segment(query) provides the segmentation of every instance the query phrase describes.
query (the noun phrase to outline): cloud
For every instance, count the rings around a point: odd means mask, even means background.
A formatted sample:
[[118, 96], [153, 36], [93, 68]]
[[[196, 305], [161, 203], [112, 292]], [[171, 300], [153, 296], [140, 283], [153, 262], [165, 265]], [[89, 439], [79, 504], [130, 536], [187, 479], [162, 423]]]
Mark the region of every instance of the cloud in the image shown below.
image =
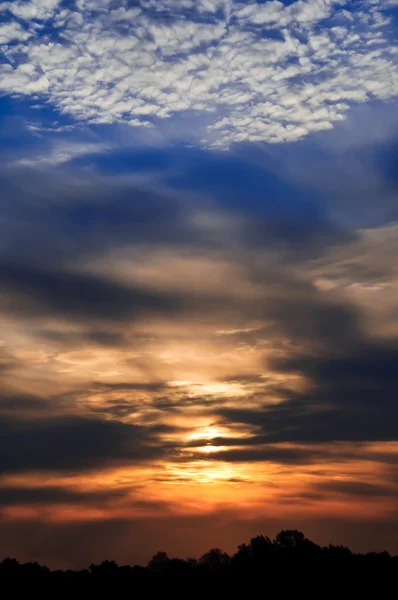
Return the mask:
[[51, 18], [60, 5], [63, 0], [34, 0], [22, 1], [18, 0], [13, 2], [5, 2], [2, 8], [3, 11], [9, 10], [14, 15], [18, 18], [25, 20], [31, 20], [33, 19], [43, 21]]
[[[183, 118], [192, 113], [201, 124], [196, 134], [205, 146], [226, 148], [235, 143], [251, 141], [275, 143], [295, 141], [313, 132], [331, 129], [335, 122], [344, 120], [352, 105], [376, 99], [385, 101], [396, 96], [397, 85], [396, 50], [389, 27], [393, 18], [382, 12], [386, 4], [379, 2], [363, 2], [355, 5], [338, 0], [299, 0], [287, 6], [278, 1], [245, 3], [228, 0], [142, 1], [132, 8], [122, 0], [115, 3], [82, 1], [66, 8], [56, 0], [5, 3], [3, 13], [9, 15], [3, 41], [4, 62], [1, 67], [0, 89], [7, 94], [40, 95], [59, 110], [78, 121], [96, 124], [123, 123], [136, 127], [154, 125], [163, 127], [165, 119]], [[34, 33], [25, 39], [19, 20], [28, 28], [45, 20], [52, 30], [35, 27]]]
[[397, 433], [394, 425], [397, 419], [396, 397], [398, 386], [397, 378], [391, 369], [397, 358], [396, 347], [388, 348], [372, 346], [368, 351], [356, 356], [342, 353], [341, 357], [336, 359], [330, 353], [320, 359], [315, 356], [298, 357], [275, 363], [276, 368], [280, 367], [282, 373], [290, 374], [296, 370], [314, 384], [314, 389], [304, 394], [290, 394], [285, 402], [279, 406], [261, 410], [221, 409], [220, 415], [228, 421], [248, 424], [260, 428], [268, 442], [311, 442], [344, 441], [382, 441], [397, 440]]
[[157, 2], [154, 0], [141, 0], [140, 4], [145, 9], [151, 9], [160, 12], [168, 13], [169, 11], [173, 11], [178, 14], [181, 10], [188, 11], [196, 11], [199, 13], [207, 13], [214, 14], [220, 11], [222, 11], [227, 14], [230, 12], [232, 4], [232, 0], [165, 0], [162, 2]]
[[161, 453], [157, 448], [149, 443], [150, 439], [147, 432], [144, 428], [119, 422], [73, 416], [31, 420], [20, 420], [4, 417], [0, 417], [0, 444], [1, 450], [0, 473], [36, 471], [79, 471], [114, 464], [130, 464], [159, 457]]
[[0, 26], [0, 44], [6, 44], [17, 41], [22, 42], [26, 40], [30, 37], [30, 33], [23, 29], [19, 23], [2, 23]]
[[[337, 479], [393, 489], [396, 454], [396, 387], [396, 313], [380, 300], [370, 304], [368, 286], [394, 284], [394, 225], [363, 229], [336, 218], [321, 195], [284, 185], [273, 176], [230, 155], [177, 149], [169, 155], [163, 180], [157, 169], [163, 150], [140, 159], [151, 165], [139, 185], [134, 173], [102, 175], [99, 168], [79, 168], [78, 161], [61, 169], [48, 164], [30, 168], [19, 166], [2, 170], [1, 189], [6, 201], [1, 205], [2, 235], [0, 339], [2, 488], [6, 487], [2, 517], [9, 534], [8, 544], [20, 557], [24, 540], [19, 535], [21, 519], [30, 528], [36, 519], [44, 535], [51, 526], [58, 543], [67, 542], [63, 522], [76, 532], [102, 532], [109, 521], [116, 527], [127, 517], [146, 531], [149, 554], [157, 550], [159, 515], [165, 515], [164, 527], [196, 527], [190, 541], [200, 526], [181, 515], [213, 515], [218, 523], [226, 510], [230, 522], [253, 521], [254, 536], [265, 509], [272, 523], [285, 527], [318, 515], [357, 519], [390, 523], [395, 497], [363, 486], [363, 494], [316, 487]], [[39, 559], [41, 551], [65, 560], [81, 560], [47, 540], [23, 550]], [[122, 155], [110, 148], [103, 161], [140, 162], [139, 153]], [[81, 551], [85, 563], [93, 551], [88, 543]], [[115, 494], [125, 483], [130, 491], [120, 497]], [[236, 524], [236, 544], [245, 539]], [[383, 212], [386, 200], [381, 196], [378, 205]], [[182, 174], [170, 173], [170, 163]], [[109, 488], [109, 502], [101, 495]]]
[[128, 316], [137, 318], [146, 313], [158, 310], [166, 314], [169, 310], [175, 313], [180, 309], [182, 300], [133, 288], [124, 288], [97, 278], [67, 273], [48, 272], [37, 269], [17, 265], [3, 264], [0, 268], [1, 286], [3, 290], [7, 290], [7, 295], [10, 300], [8, 307], [6, 302], [6, 310], [20, 314], [67, 314], [82, 318], [124, 319]]
[[332, 480], [317, 484], [316, 488], [322, 491], [341, 494], [368, 497], [376, 497], [380, 496], [393, 497], [398, 495], [398, 489], [395, 487], [358, 481]]
[[[14, 393], [4, 390], [0, 395], [0, 410], [1, 414], [8, 413], [19, 413], [25, 415], [36, 412], [36, 411], [41, 412], [48, 410], [48, 403], [41, 398], [32, 394], [24, 394]], [[18, 366], [14, 364], [14, 368]]]
[[348, 3], [344, 0], [299, 0], [287, 6], [277, 0], [273, 0], [263, 4], [251, 3], [243, 8], [237, 10], [237, 15], [238, 19], [245, 20], [255, 25], [262, 25], [278, 27], [286, 27], [293, 24], [301, 24], [310, 28], [312, 24], [330, 17], [336, 6], [344, 6]]
[[[131, 419], [138, 407], [142, 419], [155, 422], [172, 412], [184, 414], [184, 406], [222, 417], [228, 424], [239, 422], [262, 429], [263, 443], [335, 440], [392, 440], [397, 435], [393, 428], [397, 383], [394, 366], [397, 356], [394, 334], [397, 319], [392, 310], [376, 312], [363, 295], [351, 292], [354, 281], [364, 286], [393, 282], [392, 261], [382, 249], [394, 235], [394, 226], [362, 232], [336, 226], [325, 208], [314, 202], [297, 209], [293, 240], [289, 201], [282, 199], [279, 207], [265, 201], [254, 216], [174, 194], [140, 189], [125, 178], [76, 174], [9, 170], [3, 181], [4, 195], [13, 200], [3, 205], [1, 215], [6, 223], [4, 254], [0, 266], [5, 343], [3, 377], [9, 387], [18, 369], [20, 381], [36, 381], [32, 369], [40, 368], [54, 384], [61, 379], [76, 399], [75, 386], [82, 390], [88, 381], [91, 391], [82, 393], [82, 405], [93, 414], [105, 414], [113, 418]], [[29, 393], [40, 398], [54, 395], [50, 385], [46, 390], [30, 388]], [[187, 382], [179, 387], [166, 386], [171, 381]], [[105, 386], [103, 390], [91, 387], [94, 380]], [[30, 353], [32, 345], [42, 348], [42, 353]], [[123, 389], [108, 386], [124, 380]], [[246, 398], [246, 410], [240, 409], [242, 396]], [[25, 351], [14, 340], [24, 339]]]
[[[36, 155], [34, 157], [21, 159], [15, 162], [14, 165], [18, 165], [30, 167], [48, 165], [60, 165], [68, 162], [81, 156], [88, 156], [105, 153], [112, 148], [110, 145], [106, 143], [96, 142], [87, 143], [71, 142], [65, 142], [61, 143], [55, 143], [48, 153]], [[42, 129], [38, 127], [34, 131], [39, 131]]]
[[0, 488], [0, 507], [16, 505], [17, 506], [31, 505], [29, 506], [63, 504], [87, 504], [91, 503], [95, 505], [101, 504], [103, 505], [117, 498], [123, 497], [123, 492], [118, 490], [107, 490], [104, 492], [81, 492], [59, 487], [38, 487], [34, 488], [5, 486]]
[[[364, 318], [360, 305], [328, 289], [319, 292], [313, 287], [289, 279], [284, 285], [286, 294], [269, 298], [264, 311], [271, 320], [271, 330], [284, 335], [291, 342], [278, 356], [270, 354], [266, 364], [274, 374], [279, 373], [285, 402], [259, 410], [251, 410], [222, 408], [220, 414], [230, 422], [238, 422], [259, 428], [267, 442], [315, 442], [355, 440], [397, 440], [397, 433], [394, 424], [398, 417], [396, 400], [398, 389], [398, 380], [395, 367], [398, 356], [396, 336], [390, 331], [397, 318], [391, 314], [383, 336], [373, 327], [369, 327], [370, 318]], [[308, 383], [307, 390], [291, 391], [283, 389], [283, 379], [294, 373]]]
[[[315, 448], [289, 448], [273, 446], [268, 446], [262, 447], [245, 447], [216, 451], [211, 453], [211, 459], [227, 462], [237, 462], [243, 463], [247, 462], [276, 463], [280, 465], [309, 465], [329, 458], [328, 453], [323, 450]], [[224, 440], [220, 439], [218, 440], [212, 440], [212, 444], [218, 443], [224, 445]], [[235, 445], [239, 446], [242, 440], [235, 440]], [[195, 458], [203, 457], [203, 454], [198, 454]], [[229, 443], [228, 438], [225, 443]]]

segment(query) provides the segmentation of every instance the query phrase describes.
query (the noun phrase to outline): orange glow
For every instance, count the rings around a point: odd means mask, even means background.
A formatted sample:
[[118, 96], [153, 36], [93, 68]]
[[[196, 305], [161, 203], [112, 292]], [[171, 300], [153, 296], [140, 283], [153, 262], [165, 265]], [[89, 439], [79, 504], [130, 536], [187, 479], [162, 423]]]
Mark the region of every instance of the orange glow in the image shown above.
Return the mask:
[[[26, 519], [33, 518], [46, 521], [72, 521], [129, 518], [138, 516], [183, 515], [200, 515], [233, 509], [236, 514], [243, 518], [258, 518], [265, 514], [273, 516], [290, 518], [296, 514], [305, 517], [319, 515], [334, 517], [349, 515], [353, 520], [364, 518], [372, 519], [383, 518], [393, 513], [396, 507], [393, 496], [362, 497], [359, 504], [358, 498], [343, 490], [330, 491], [321, 485], [333, 482], [356, 482], [359, 478], [364, 484], [381, 485], [383, 481], [383, 473], [377, 460], [363, 460], [360, 455], [366, 452], [388, 452], [395, 456], [398, 452], [398, 444], [338, 445], [331, 448], [331, 458], [327, 464], [303, 465], [293, 471], [290, 467], [273, 462], [250, 463], [244, 462], [229, 463], [211, 458], [215, 452], [226, 452], [229, 448], [212, 446], [211, 441], [208, 446], [190, 449], [204, 455], [200, 460], [195, 458], [182, 462], [155, 462], [139, 467], [128, 467], [113, 469], [103, 469], [81, 475], [66, 475], [38, 473], [3, 476], [0, 480], [1, 486], [44, 489], [57, 487], [82, 494], [102, 493], [110, 490], [118, 491], [118, 497], [98, 500], [88, 498], [87, 503], [75, 507], [72, 503], [35, 507], [16, 506], [3, 508], [1, 514], [4, 519]], [[349, 461], [340, 462], [339, 457], [350, 451], [354, 457]], [[207, 437], [219, 436], [219, 429], [209, 427]], [[319, 485], [318, 496], [314, 494]]]

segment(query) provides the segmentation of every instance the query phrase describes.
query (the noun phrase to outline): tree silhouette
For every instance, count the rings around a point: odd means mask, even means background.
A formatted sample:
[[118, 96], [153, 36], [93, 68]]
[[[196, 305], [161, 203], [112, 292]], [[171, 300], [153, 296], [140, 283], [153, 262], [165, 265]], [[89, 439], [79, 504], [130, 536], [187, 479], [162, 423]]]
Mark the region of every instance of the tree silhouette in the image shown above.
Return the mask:
[[219, 568], [228, 565], [230, 561], [230, 558], [228, 554], [217, 548], [213, 548], [202, 556], [199, 561], [201, 565], [207, 566], [213, 569]]
[[118, 570], [118, 565], [113, 561], [109, 561], [107, 560], [98, 565], [91, 564], [89, 568], [92, 575], [97, 576], [111, 576], [116, 574]]
[[279, 546], [283, 548], [298, 548], [305, 543], [306, 539], [303, 533], [299, 531], [295, 530], [283, 530], [278, 533], [275, 539], [275, 543]]
[[149, 562], [148, 564], [148, 568], [154, 571], [164, 571], [165, 569], [168, 565], [170, 561], [169, 557], [168, 557], [167, 553], [160, 551], [158, 551], [152, 558]]
[[[0, 565], [0, 576], [23, 576], [84, 577], [130, 577], [136, 584], [155, 585], [173, 585], [177, 582], [189, 585], [198, 585], [202, 582], [207, 586], [220, 581], [225, 585], [229, 582], [233, 585], [239, 582], [245, 582], [252, 578], [259, 577], [261, 581], [264, 573], [269, 578], [281, 572], [288, 575], [296, 564], [300, 565], [298, 573], [312, 575], [321, 571], [330, 579], [340, 573], [347, 577], [346, 565], [350, 564], [352, 573], [358, 573], [358, 568], [362, 569], [362, 574], [368, 578], [370, 573], [380, 573], [382, 568], [384, 580], [387, 573], [396, 574], [398, 565], [398, 556], [392, 556], [386, 551], [377, 553], [355, 554], [348, 547], [331, 545], [322, 547], [307, 539], [302, 532], [295, 530], [281, 530], [273, 541], [268, 537], [261, 535], [252, 538], [249, 543], [239, 545], [236, 553], [232, 557], [219, 548], [214, 548], [205, 553], [199, 560], [191, 559], [170, 558], [165, 552], [157, 552], [145, 567], [137, 566], [119, 566], [113, 561], [106, 560], [98, 565], [91, 564], [88, 570], [78, 571], [51, 571], [35, 562], [21, 564], [14, 558], [6, 558]], [[317, 565], [316, 571], [312, 567], [315, 561]], [[277, 570], [278, 565], [282, 566], [282, 571]], [[308, 570], [305, 565], [312, 566]]]

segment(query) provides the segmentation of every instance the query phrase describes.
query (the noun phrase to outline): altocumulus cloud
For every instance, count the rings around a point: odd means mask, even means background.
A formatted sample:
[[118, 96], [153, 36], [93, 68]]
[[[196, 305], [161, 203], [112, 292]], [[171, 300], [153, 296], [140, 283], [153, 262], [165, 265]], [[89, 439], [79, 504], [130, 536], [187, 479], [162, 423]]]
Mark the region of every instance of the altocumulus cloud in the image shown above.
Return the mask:
[[3, 57], [0, 67], [0, 91], [9, 94], [29, 95], [49, 102], [63, 113], [83, 122], [102, 124], [121, 122], [134, 126], [154, 127], [171, 118], [193, 113], [200, 124], [198, 134], [204, 146], [226, 148], [236, 142], [263, 141], [272, 143], [297, 140], [312, 132], [333, 128], [335, 122], [344, 119], [352, 104], [373, 99], [385, 100], [396, 96], [398, 88], [397, 54], [391, 9], [394, 3], [381, 0], [346, 1], [342, 0], [299, 0], [288, 5], [276, 0], [265, 2], [229, 0], [142, 0], [132, 3], [125, 0], [77, 0], [73, 3], [57, 0], [3, 2], [0, 8], [0, 51]]

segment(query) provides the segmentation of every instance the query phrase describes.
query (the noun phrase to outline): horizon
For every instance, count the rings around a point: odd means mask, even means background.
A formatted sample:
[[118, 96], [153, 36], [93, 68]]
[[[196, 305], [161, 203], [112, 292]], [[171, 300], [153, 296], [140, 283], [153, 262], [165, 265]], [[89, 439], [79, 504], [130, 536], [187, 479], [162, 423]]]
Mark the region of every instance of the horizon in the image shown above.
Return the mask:
[[112, 558], [119, 563], [146, 564], [157, 550], [189, 558], [216, 546], [231, 554], [241, 540], [266, 532], [273, 537], [281, 529], [299, 529], [317, 544], [344, 544], [356, 552], [398, 552], [398, 295], [398, 0], [16, 0], [0, 4], [0, 554], [64, 569]]
[[[229, 567], [238, 568], [238, 572], [244, 575], [247, 568], [262, 569], [269, 561], [273, 564], [302, 561], [316, 561], [320, 565], [335, 562], [341, 566], [349, 560], [358, 561], [366, 560], [369, 566], [377, 565], [374, 560], [384, 560], [384, 566], [398, 560], [398, 555], [392, 555], [385, 551], [378, 553], [354, 553], [347, 546], [330, 544], [325, 546], [317, 545], [298, 530], [282, 530], [272, 539], [260, 533], [246, 543], [239, 544], [234, 553], [226, 553], [218, 547], [212, 548], [199, 557], [171, 557], [163, 551], [159, 550], [144, 564], [119, 565], [109, 557], [98, 564], [91, 563], [84, 568], [81, 566], [76, 568], [92, 575], [108, 575], [115, 574], [114, 569], [120, 569], [124, 572], [120, 574], [133, 575], [133, 573], [124, 570], [140, 567], [155, 575], [187, 576], [196, 569], [202, 570], [202, 576], [206, 576], [206, 569], [210, 567], [214, 574], [222, 575], [222, 571]], [[60, 570], [48, 569], [47, 565], [41, 565], [35, 561], [23, 564], [13, 557], [8, 557], [0, 562], [0, 575], [16, 575], [15, 571], [11, 572], [13, 568], [25, 568], [31, 566], [35, 566], [43, 570], [41, 574], [56, 572]], [[22, 574], [35, 574], [31, 572]]]

